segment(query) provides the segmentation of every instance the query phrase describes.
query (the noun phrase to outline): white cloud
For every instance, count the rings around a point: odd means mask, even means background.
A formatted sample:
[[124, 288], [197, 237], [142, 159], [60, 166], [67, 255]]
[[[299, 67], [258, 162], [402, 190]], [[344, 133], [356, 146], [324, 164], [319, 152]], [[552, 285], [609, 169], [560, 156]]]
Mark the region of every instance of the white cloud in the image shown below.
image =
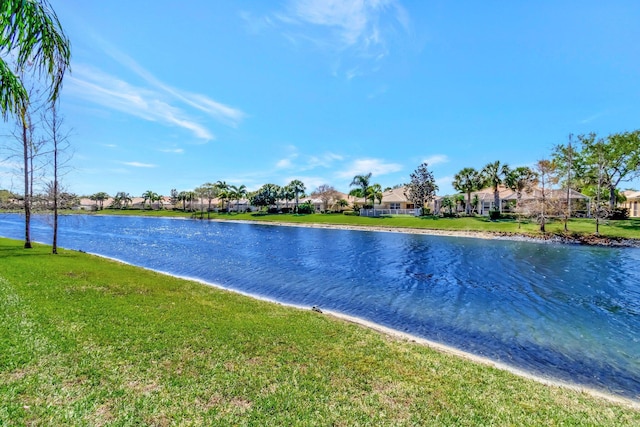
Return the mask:
[[157, 167], [157, 165], [144, 163], [133, 161], [131, 162], [121, 162], [122, 164], [133, 167], [144, 168], [153, 168]]
[[337, 176], [343, 178], [351, 178], [356, 175], [366, 174], [370, 172], [375, 177], [400, 171], [404, 168], [402, 165], [395, 163], [389, 163], [379, 159], [370, 159], [357, 159], [346, 169], [338, 173]]
[[449, 160], [448, 156], [440, 154], [436, 154], [428, 157], [423, 160], [423, 162], [428, 164], [429, 166], [433, 166], [435, 165], [449, 162]]
[[593, 121], [598, 119], [603, 116], [604, 116], [608, 113], [604, 112], [599, 112], [579, 121], [580, 124], [587, 124]]
[[328, 168], [332, 166], [335, 162], [343, 160], [343, 156], [334, 153], [328, 152], [318, 156], [308, 156], [306, 159], [306, 164], [301, 166], [304, 170], [313, 169], [319, 167]]
[[234, 127], [245, 117], [245, 113], [238, 109], [226, 105], [211, 99], [205, 95], [201, 94], [194, 94], [171, 87], [158, 79], [152, 74], [141, 66], [134, 60], [117, 49], [103, 42], [105, 48], [105, 52], [121, 64], [140, 76], [149, 84], [156, 87], [166, 94], [170, 94], [175, 98], [211, 116], [221, 122]]
[[161, 149], [158, 151], [168, 153], [182, 154], [184, 153], [184, 149], [180, 148], [175, 148], [177, 149]]
[[214, 139], [214, 135], [206, 128], [200, 124], [188, 119], [188, 115], [180, 109], [173, 106], [164, 100], [162, 94], [151, 90], [134, 86], [124, 81], [96, 70], [80, 65], [74, 65], [74, 74], [67, 77], [65, 91], [75, 96], [106, 107], [153, 122], [176, 126], [189, 130], [198, 138], [208, 140]]
[[283, 30], [283, 34], [292, 44], [309, 43], [323, 50], [343, 55], [348, 62], [356, 61], [356, 64], [345, 64], [345, 71], [339, 72], [334, 63], [333, 75], [342, 75], [349, 80], [366, 73], [362, 66], [368, 62], [378, 62], [387, 56], [391, 39], [410, 30], [410, 17], [398, 0], [290, 0], [283, 11], [273, 14], [274, 20], [268, 22], [272, 25], [278, 23]]
[[406, 29], [409, 22], [407, 14], [397, 0], [294, 0], [289, 3], [288, 13], [278, 15], [283, 22], [291, 23], [300, 22], [328, 28], [341, 42], [343, 47], [359, 46], [364, 49], [368, 49], [376, 45], [384, 44], [381, 26], [382, 15], [391, 10], [394, 14], [395, 19]]
[[287, 150], [291, 152], [287, 157], [280, 160], [275, 164], [278, 169], [288, 169], [292, 168], [301, 171], [311, 170], [317, 168], [329, 168], [337, 161], [343, 160], [342, 156], [334, 153], [328, 152], [318, 155], [308, 155], [300, 154], [296, 146], [288, 146]]
[[276, 167], [280, 169], [288, 168], [292, 167], [293, 163], [292, 162], [292, 158], [286, 158], [280, 160], [276, 163]]

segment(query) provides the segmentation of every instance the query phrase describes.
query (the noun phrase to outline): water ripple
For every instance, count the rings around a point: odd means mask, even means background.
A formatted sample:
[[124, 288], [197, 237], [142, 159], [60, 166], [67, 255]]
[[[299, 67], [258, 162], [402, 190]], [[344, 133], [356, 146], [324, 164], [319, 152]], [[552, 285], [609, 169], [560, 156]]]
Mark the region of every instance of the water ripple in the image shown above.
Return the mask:
[[[247, 293], [301, 306], [316, 306], [358, 317], [499, 361], [539, 375], [568, 381], [637, 399], [640, 392], [640, 249], [587, 247], [374, 232], [318, 229], [154, 218], [63, 216], [59, 245], [100, 254], [152, 269], [202, 280]], [[0, 215], [0, 235], [22, 238], [22, 220], [18, 215]], [[34, 220], [33, 233], [36, 240], [49, 241], [51, 232], [47, 220]]]

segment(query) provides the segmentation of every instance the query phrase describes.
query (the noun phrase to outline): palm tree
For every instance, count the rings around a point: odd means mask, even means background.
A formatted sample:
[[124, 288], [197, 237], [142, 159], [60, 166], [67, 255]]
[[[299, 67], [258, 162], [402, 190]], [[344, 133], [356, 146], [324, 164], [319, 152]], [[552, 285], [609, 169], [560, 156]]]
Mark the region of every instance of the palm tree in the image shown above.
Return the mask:
[[292, 180], [288, 185], [293, 192], [295, 196], [295, 210], [296, 214], [298, 212], [299, 198], [300, 197], [304, 197], [304, 193], [306, 190], [306, 188], [303, 182], [299, 180]]
[[124, 209], [128, 207], [128, 205], [131, 201], [132, 200], [129, 194], [125, 192], [118, 192], [114, 197], [113, 203], [113, 207], [121, 209]]
[[366, 199], [368, 192], [370, 181], [372, 174], [370, 171], [367, 175], [355, 175], [352, 181], [349, 185], [350, 187], [355, 186], [360, 187], [361, 191], [361, 197], [365, 197], [365, 205], [366, 203]]
[[188, 192], [184, 191], [180, 191], [182, 192], [179, 192], [176, 198], [177, 198], [177, 201], [182, 202], [182, 208], [183, 212], [186, 211], [186, 202], [188, 199]]
[[467, 197], [466, 210], [467, 215], [471, 215], [471, 193], [482, 188], [484, 184], [482, 177], [482, 174], [473, 168], [468, 167], [461, 170], [461, 171], [454, 175], [454, 179], [452, 183], [453, 188], [460, 192], [465, 193]]
[[132, 203], [133, 200], [130, 194], [126, 192], [124, 192], [121, 194], [121, 198], [125, 209], [128, 208], [130, 203]]
[[281, 197], [285, 200], [287, 211], [289, 208], [288, 204], [292, 199], [293, 201], [295, 197], [295, 193], [290, 185], [285, 185], [287, 186], [282, 187]]
[[247, 190], [245, 185], [242, 185], [238, 186], [232, 185], [231, 187], [230, 185], [231, 193], [231, 194], [233, 198], [236, 202], [236, 212], [239, 213], [239, 202], [244, 196], [245, 198], [247, 194]]
[[509, 168], [507, 164], [501, 165], [499, 160], [488, 164], [482, 169], [482, 174], [484, 178], [485, 183], [490, 185], [492, 187], [494, 194], [494, 210], [500, 211], [499, 187], [503, 182], [504, 178], [509, 174]]
[[[523, 191], [530, 192], [532, 187], [536, 185], [538, 181], [538, 177], [537, 173], [528, 167], [517, 167], [509, 172], [505, 178], [504, 182], [507, 187], [516, 193], [516, 212], [518, 212]], [[518, 220], [518, 228], [520, 228], [520, 223]]]
[[193, 191], [187, 191], [186, 194], [186, 200], [190, 201], [189, 202], [190, 211], [193, 211], [193, 201], [197, 196], [195, 192]]
[[15, 59], [15, 68], [20, 74], [24, 69], [32, 67], [41, 74], [47, 74], [50, 79], [49, 90], [49, 99], [53, 104], [57, 99], [64, 75], [70, 63], [70, 43], [63, 31], [56, 15], [47, 0], [3, 0], [0, 9], [0, 82], [0, 108], [5, 119], [8, 113], [19, 115], [26, 110], [29, 101], [29, 97], [20, 77], [12, 72], [11, 68], [2, 57], [9, 54]]
[[[221, 201], [222, 206], [221, 207], [222, 210], [224, 210], [224, 204], [225, 200], [229, 199], [229, 185], [224, 181], [220, 181], [220, 180], [216, 182], [217, 192], [218, 197]], [[227, 211], [228, 213], [228, 208]]]
[[[98, 192], [92, 196], [92, 200], [96, 201], [96, 206], [97, 206], [99, 210], [103, 210], [104, 201], [108, 199], [109, 195], [105, 192]], [[99, 203], [99, 208], [98, 206]]]
[[163, 209], [164, 205], [164, 196], [160, 195], [162, 194], [154, 193], [154, 202], [157, 202], [158, 209], [161, 210]]
[[455, 203], [452, 197], [448, 196], [446, 196], [442, 198], [441, 203], [441, 207], [443, 208], [447, 208], [449, 212], [448, 211], [449, 217], [453, 215], [452, 211], [454, 206], [455, 206]]
[[383, 194], [381, 185], [376, 183], [368, 187], [367, 192], [368, 197], [370, 197], [372, 202], [372, 207], [375, 206], [375, 202], [377, 199], [379, 203], [381, 203]]
[[147, 190], [142, 194], [143, 202], [142, 207], [144, 211], [146, 204], [147, 200], [149, 200], [149, 209], [152, 209], [152, 204], [155, 199], [157, 196], [157, 194], [151, 190]]

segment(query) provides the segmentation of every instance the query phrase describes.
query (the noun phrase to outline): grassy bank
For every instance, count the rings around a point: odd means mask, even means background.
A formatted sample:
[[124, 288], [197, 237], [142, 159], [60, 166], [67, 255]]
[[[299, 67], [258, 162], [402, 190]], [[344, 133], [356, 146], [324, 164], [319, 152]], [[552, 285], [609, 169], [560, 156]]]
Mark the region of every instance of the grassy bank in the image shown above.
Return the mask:
[[[340, 214], [312, 214], [308, 215], [278, 214], [263, 215], [247, 213], [210, 213], [211, 219], [222, 220], [237, 220], [315, 224], [401, 228], [409, 228], [446, 231], [469, 231], [520, 234], [535, 237], [542, 237], [537, 223], [526, 220], [521, 222], [511, 219], [492, 221], [482, 216], [453, 218], [398, 216], [392, 216], [373, 218], [369, 217], [351, 216]], [[617, 239], [640, 239], [640, 218], [625, 220], [601, 220], [600, 229], [600, 236]], [[595, 220], [583, 218], [574, 218], [569, 221], [568, 225], [569, 233], [564, 233], [564, 222], [557, 220], [551, 221], [546, 225], [547, 236], [573, 236], [577, 237], [593, 235], [596, 229]], [[102, 210], [102, 214], [128, 215], [173, 216], [191, 218], [195, 215], [188, 212], [161, 210]], [[202, 216], [207, 219], [207, 213]], [[197, 213], [198, 219], [201, 213]]]
[[640, 411], [571, 390], [544, 385], [409, 342], [392, 339], [367, 329], [306, 310], [288, 308], [72, 251], [50, 256], [48, 247], [38, 245], [32, 250], [22, 250], [20, 242], [0, 238], [0, 425], [388, 425], [639, 425]]

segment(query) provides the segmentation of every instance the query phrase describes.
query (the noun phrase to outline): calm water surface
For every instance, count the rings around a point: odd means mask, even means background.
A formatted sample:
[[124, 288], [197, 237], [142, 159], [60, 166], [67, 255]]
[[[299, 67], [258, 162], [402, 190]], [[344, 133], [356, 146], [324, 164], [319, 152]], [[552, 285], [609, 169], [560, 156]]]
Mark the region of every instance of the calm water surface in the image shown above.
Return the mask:
[[[448, 345], [516, 367], [544, 377], [568, 381], [640, 400], [640, 249], [606, 248], [363, 231], [335, 230], [154, 218], [94, 216], [68, 216], [61, 219], [60, 246], [105, 255], [147, 268], [199, 279], [232, 289], [286, 303], [309, 307], [314, 305], [360, 318]], [[23, 217], [5, 213], [0, 216], [0, 236], [23, 239]], [[33, 223], [33, 240], [50, 242], [51, 228], [43, 217]]]

